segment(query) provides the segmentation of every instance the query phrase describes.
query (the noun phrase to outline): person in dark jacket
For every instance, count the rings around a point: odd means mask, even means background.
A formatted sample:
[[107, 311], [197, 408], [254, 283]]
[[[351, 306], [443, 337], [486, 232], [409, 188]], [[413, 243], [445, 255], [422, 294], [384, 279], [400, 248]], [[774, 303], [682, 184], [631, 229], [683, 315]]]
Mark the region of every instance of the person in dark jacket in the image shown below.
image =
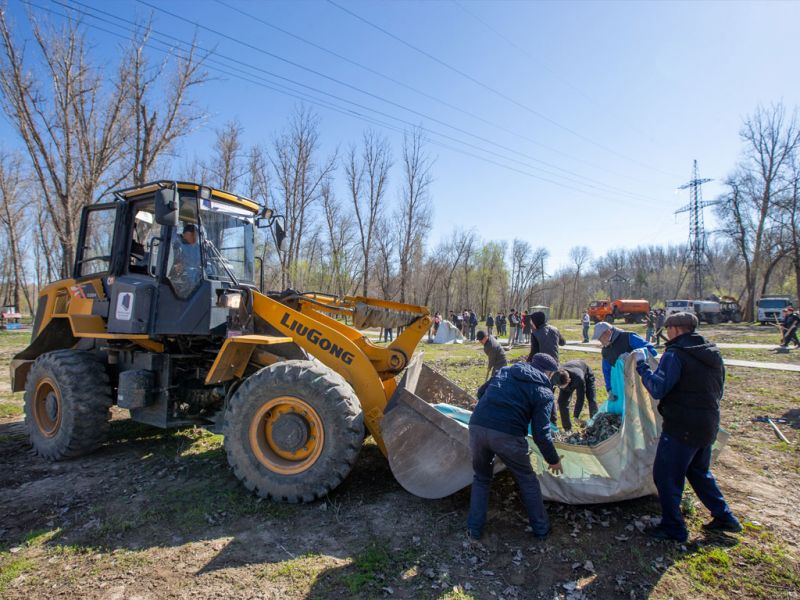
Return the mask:
[[645, 387], [654, 399], [659, 400], [658, 409], [663, 418], [663, 425], [653, 468], [653, 475], [662, 509], [662, 519], [660, 525], [644, 530], [648, 535], [660, 539], [668, 539], [684, 542], [688, 539], [688, 532], [680, 508], [686, 478], [700, 500], [711, 512], [713, 520], [703, 526], [705, 530], [742, 531], [742, 526], [729, 508], [710, 470], [712, 447], [718, 432], [720, 420], [720, 401], [723, 396], [725, 372], [722, 356], [715, 344], [708, 342], [695, 331], [698, 321], [694, 314], [682, 312], [667, 317], [665, 325], [669, 342], [655, 372], [651, 371], [643, 350], [637, 350], [637, 370]]
[[531, 350], [527, 358], [529, 362], [535, 354], [541, 353], [548, 354], [558, 363], [559, 359], [559, 346], [564, 346], [566, 342], [562, 334], [554, 327], [546, 323], [546, 316], [544, 312], [537, 311], [532, 314], [530, 319], [533, 327], [531, 338]]
[[[493, 316], [492, 313], [489, 313], [486, 318], [486, 322], [487, 332], [490, 337], [493, 333], [493, 328], [495, 324], [495, 321]], [[499, 335], [499, 330], [498, 333]]]
[[478, 324], [478, 319], [474, 311], [470, 310], [468, 314], [469, 322], [469, 341], [475, 341], [476, 337], [476, 328]]
[[611, 371], [618, 358], [624, 354], [643, 347], [654, 356], [658, 354], [652, 344], [648, 343], [637, 334], [619, 329], [606, 322], [600, 322], [595, 325], [592, 340], [599, 340], [603, 346], [601, 354], [602, 358], [602, 368], [605, 385], [610, 400], [616, 399], [617, 395], [611, 384]]
[[593, 371], [584, 360], [574, 360], [560, 365], [560, 370], [566, 372], [569, 378], [558, 385], [559, 389], [558, 404], [562, 425], [566, 431], [571, 431], [569, 404], [572, 394], [576, 392], [576, 400], [573, 413], [575, 420], [579, 419], [583, 406], [585, 397], [588, 402], [590, 417], [594, 417], [598, 410], [596, 400], [595, 377]]
[[482, 330], [477, 332], [477, 341], [481, 342], [484, 351], [488, 358], [487, 373], [486, 380], [490, 375], [493, 376], [503, 367], [507, 366], [507, 360], [505, 352], [500, 344], [495, 337], [486, 333]]
[[531, 315], [524, 310], [521, 321], [522, 331], [522, 339], [523, 343], [529, 343], [530, 337], [532, 330], [532, 326]]
[[800, 323], [800, 316], [797, 315], [792, 307], [786, 308], [782, 324], [782, 329], [783, 337], [781, 345], [782, 349], [788, 347], [789, 342], [792, 341], [795, 345], [795, 347], [800, 347], [800, 341], [797, 334]]
[[517, 482], [534, 536], [541, 538], [546, 537], [550, 530], [549, 520], [543, 502], [540, 485], [530, 463], [527, 437], [529, 426], [535, 443], [554, 474], [562, 473], [563, 469], [550, 434], [550, 412], [553, 402], [552, 386], [549, 377], [559, 367], [552, 358], [541, 354], [531, 363], [518, 363], [501, 369], [478, 390], [479, 400], [469, 422], [470, 446], [474, 476], [471, 491], [469, 516], [467, 522], [469, 539], [479, 540], [485, 526], [494, 457], [499, 457], [511, 472]]

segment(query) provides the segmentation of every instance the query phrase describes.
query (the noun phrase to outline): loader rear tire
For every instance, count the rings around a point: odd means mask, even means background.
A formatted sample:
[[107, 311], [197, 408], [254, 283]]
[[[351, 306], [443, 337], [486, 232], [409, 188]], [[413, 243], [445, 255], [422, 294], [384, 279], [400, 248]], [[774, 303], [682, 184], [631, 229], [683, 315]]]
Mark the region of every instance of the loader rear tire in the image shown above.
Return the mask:
[[25, 393], [25, 420], [31, 443], [37, 454], [51, 461], [73, 458], [90, 453], [102, 444], [107, 436], [111, 415], [109, 410], [112, 404], [111, 388], [106, 370], [95, 354], [81, 350], [66, 349], [43, 354], [35, 360], [27, 379]]
[[364, 421], [360, 404], [351, 386], [339, 375], [316, 361], [293, 360], [277, 363], [263, 368], [246, 379], [232, 397], [226, 410], [223, 428], [224, 442], [228, 461], [235, 474], [247, 488], [261, 497], [291, 503], [310, 502], [326, 495], [340, 484], [350, 472], [357, 458], [364, 439]]

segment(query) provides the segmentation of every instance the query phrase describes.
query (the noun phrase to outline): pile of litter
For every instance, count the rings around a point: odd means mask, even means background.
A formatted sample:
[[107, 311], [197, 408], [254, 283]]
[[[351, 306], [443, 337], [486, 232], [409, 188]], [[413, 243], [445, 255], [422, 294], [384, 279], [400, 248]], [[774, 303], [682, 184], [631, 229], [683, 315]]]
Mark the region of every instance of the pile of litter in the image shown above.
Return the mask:
[[562, 431], [553, 434], [553, 440], [568, 444], [577, 445], [594, 446], [607, 439], [619, 431], [622, 423], [622, 416], [609, 413], [600, 413], [596, 415], [592, 424], [583, 430], [569, 433]]

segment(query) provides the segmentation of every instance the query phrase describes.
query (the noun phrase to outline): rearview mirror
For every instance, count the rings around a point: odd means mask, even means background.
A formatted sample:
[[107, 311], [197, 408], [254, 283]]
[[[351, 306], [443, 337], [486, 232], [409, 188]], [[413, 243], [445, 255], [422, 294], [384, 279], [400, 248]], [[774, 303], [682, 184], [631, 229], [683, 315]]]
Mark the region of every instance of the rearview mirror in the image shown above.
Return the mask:
[[278, 217], [275, 222], [275, 227], [274, 232], [275, 236], [275, 240], [278, 251], [283, 251], [283, 243], [286, 238], [285, 225], [285, 221], [282, 217]]
[[176, 189], [159, 189], [155, 194], [155, 219], [158, 224], [173, 227], [177, 227], [179, 222], [179, 195]]

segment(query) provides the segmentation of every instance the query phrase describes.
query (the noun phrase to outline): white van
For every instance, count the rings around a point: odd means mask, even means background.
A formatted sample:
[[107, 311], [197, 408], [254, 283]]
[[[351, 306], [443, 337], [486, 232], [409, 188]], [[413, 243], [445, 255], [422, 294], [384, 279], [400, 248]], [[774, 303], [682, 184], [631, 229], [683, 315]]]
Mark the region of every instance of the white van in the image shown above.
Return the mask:
[[778, 322], [782, 320], [783, 316], [783, 309], [792, 305], [791, 299], [786, 296], [765, 296], [757, 301], [757, 319], [761, 325]]
[[690, 300], [677, 299], [675, 300], [668, 300], [665, 304], [665, 312], [666, 316], [670, 316], [672, 314], [680, 312], [694, 312], [694, 301]]

